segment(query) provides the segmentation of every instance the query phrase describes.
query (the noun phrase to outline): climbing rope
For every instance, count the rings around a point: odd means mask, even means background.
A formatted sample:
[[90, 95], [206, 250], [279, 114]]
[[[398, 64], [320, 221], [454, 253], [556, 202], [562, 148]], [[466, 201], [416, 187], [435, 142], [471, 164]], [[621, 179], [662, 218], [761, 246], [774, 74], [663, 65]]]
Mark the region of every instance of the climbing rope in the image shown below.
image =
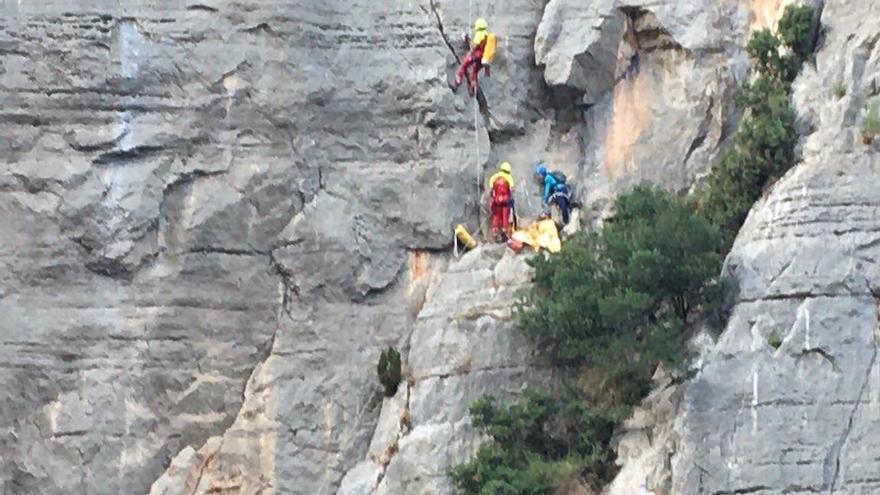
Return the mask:
[[[472, 98], [475, 142], [475, 159], [477, 195], [478, 223], [477, 229], [481, 229], [480, 223], [481, 223], [480, 215], [481, 209], [481, 171], [482, 165], [480, 162], [480, 139], [478, 126], [479, 124], [479, 115], [478, 100], [477, 96], [479, 88], [476, 82], [479, 80], [475, 77], [475, 88]], [[469, 31], [473, 25], [473, 0], [469, 0], [469, 8], [468, 23], [466, 29]], [[470, 46], [466, 46], [466, 50], [470, 51]]]
[[475, 90], [475, 95], [473, 99], [474, 130], [475, 140], [475, 151], [476, 155], [475, 160], [476, 164], [477, 188], [477, 197], [479, 203], [481, 190], [481, 171], [482, 165], [480, 162], [480, 138], [478, 126], [478, 119], [479, 115], [478, 110], [478, 105]]

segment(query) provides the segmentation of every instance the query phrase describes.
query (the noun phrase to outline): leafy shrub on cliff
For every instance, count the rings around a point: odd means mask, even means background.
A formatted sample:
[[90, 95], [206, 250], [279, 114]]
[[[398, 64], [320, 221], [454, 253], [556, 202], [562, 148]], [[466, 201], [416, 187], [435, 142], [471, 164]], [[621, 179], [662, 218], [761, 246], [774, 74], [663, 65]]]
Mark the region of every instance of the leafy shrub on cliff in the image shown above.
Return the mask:
[[724, 229], [731, 240], [744, 221], [753, 204], [760, 198], [766, 185], [789, 169], [793, 165], [798, 135], [795, 125], [795, 114], [789, 100], [789, 95], [780, 82], [769, 76], [760, 75], [736, 101], [750, 111], [742, 122], [735, 138], [734, 147], [721, 158], [714, 166], [708, 180], [708, 190], [702, 208], [708, 218]]
[[659, 189], [642, 185], [617, 200], [614, 216], [599, 233], [570, 240], [558, 256], [534, 259], [536, 274], [533, 286], [526, 295], [519, 313], [519, 326], [527, 334], [548, 345], [554, 358], [561, 362], [590, 368], [600, 375], [599, 387], [615, 398], [611, 403], [631, 404], [640, 399], [649, 388], [651, 375], [659, 362], [674, 364], [680, 360], [678, 340], [691, 312], [705, 303], [717, 300], [721, 293], [717, 280], [720, 263], [719, 251], [723, 240], [720, 231], [705, 219], [695, 214], [678, 199]]
[[[815, 9], [808, 5], [790, 5], [785, 10], [778, 24], [778, 33], [783, 44], [790, 49], [793, 57], [801, 64], [811, 58], [815, 49], [816, 17]], [[793, 79], [796, 74], [792, 74]]]
[[559, 395], [527, 389], [520, 401], [507, 407], [497, 407], [494, 398], [487, 396], [480, 399], [471, 406], [470, 412], [475, 426], [483, 433], [491, 437], [492, 441], [482, 445], [473, 461], [456, 467], [452, 474], [453, 480], [464, 493], [485, 495], [494, 494], [527, 495], [550, 493], [574, 479], [580, 478], [584, 472], [595, 473], [596, 478], [607, 478], [612, 468], [609, 446], [616, 418], [591, 411], [569, 391]]
[[580, 369], [577, 387], [558, 398], [528, 392], [519, 403], [499, 410], [489, 398], [475, 403], [470, 411], [475, 424], [494, 440], [481, 448], [474, 460], [457, 468], [453, 476], [458, 487], [466, 494], [544, 494], [576, 477], [596, 484], [607, 481], [613, 474], [613, 454], [609, 447], [614, 424], [649, 393], [652, 375], [660, 363], [675, 365], [681, 361], [683, 330], [692, 311], [717, 299], [721, 292], [718, 282], [722, 236], [718, 229], [670, 194], [644, 184], [616, 200], [616, 214], [599, 233], [577, 237], [567, 242], [559, 256], [534, 258], [535, 276], [533, 286], [525, 293], [518, 310], [518, 327], [533, 338], [546, 345], [555, 361]]
[[765, 29], [754, 34], [747, 47], [757, 78], [745, 86], [735, 103], [747, 110], [732, 147], [714, 166], [708, 180], [708, 190], [702, 196], [700, 206], [705, 215], [724, 230], [730, 243], [744, 221], [751, 207], [761, 196], [765, 187], [788, 170], [794, 163], [796, 145], [799, 137], [795, 125], [795, 113], [790, 101], [791, 85], [804, 62], [810, 57], [814, 46], [813, 28], [814, 10], [808, 6], [789, 6], [778, 24], [778, 36]]
[[377, 365], [377, 372], [380, 382], [384, 388], [384, 392], [387, 397], [392, 397], [396, 394], [401, 378], [401, 358], [399, 352], [392, 347], [389, 347], [382, 351]]
[[865, 144], [869, 144], [871, 143], [880, 136], [880, 98], [874, 98], [873, 100], [868, 102], [864, 111], [861, 132], [862, 139]]

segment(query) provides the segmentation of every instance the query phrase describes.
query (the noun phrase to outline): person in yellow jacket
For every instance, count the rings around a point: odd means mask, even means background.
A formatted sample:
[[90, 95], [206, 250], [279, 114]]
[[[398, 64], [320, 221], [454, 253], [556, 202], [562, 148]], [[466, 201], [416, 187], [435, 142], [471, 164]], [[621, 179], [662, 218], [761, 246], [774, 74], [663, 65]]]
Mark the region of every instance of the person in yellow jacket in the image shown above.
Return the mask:
[[489, 179], [489, 190], [491, 191], [489, 205], [490, 210], [492, 214], [492, 229], [495, 240], [500, 242], [510, 235], [510, 222], [511, 210], [514, 204], [513, 196], [514, 186], [514, 180], [511, 165], [507, 162], [503, 162], [500, 166], [498, 171]]
[[[475, 33], [472, 41], [469, 42], [470, 51], [464, 58], [456, 73], [454, 84], [455, 89], [462, 83], [464, 78], [467, 77], [469, 93], [474, 96], [478, 83], [478, 74], [481, 69], [485, 68], [487, 77], [490, 75], [489, 66], [494, 58], [497, 42], [496, 36], [488, 31], [488, 22], [483, 18], [478, 18], [475, 22], [474, 27]], [[466, 42], [468, 41], [465, 35]]]
[[513, 191], [515, 187], [515, 183], [512, 174], [512, 168], [510, 162], [501, 163], [497, 172], [491, 176], [488, 182], [489, 189], [491, 189], [495, 181], [499, 178], [505, 180], [508, 184], [511, 191]]

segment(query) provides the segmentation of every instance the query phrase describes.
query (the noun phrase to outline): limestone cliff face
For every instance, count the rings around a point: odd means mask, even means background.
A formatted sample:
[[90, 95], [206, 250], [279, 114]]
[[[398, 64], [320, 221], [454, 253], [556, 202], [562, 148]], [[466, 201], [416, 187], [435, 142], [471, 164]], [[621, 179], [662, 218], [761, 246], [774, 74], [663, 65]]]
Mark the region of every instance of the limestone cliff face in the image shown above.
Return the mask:
[[[877, 95], [880, 72], [880, 3], [866, 2], [826, 2], [822, 16], [823, 34], [814, 65], [806, 69], [796, 83], [795, 102], [806, 137], [802, 141], [803, 161], [781, 179], [752, 211], [725, 265], [738, 289], [732, 316], [720, 339], [701, 356], [696, 377], [684, 387], [683, 408], [676, 422], [682, 441], [673, 460], [673, 493], [820, 493], [865, 494], [879, 491], [876, 423], [880, 417], [880, 364], [877, 359], [878, 331], [878, 236], [880, 193], [878, 148], [863, 145], [858, 137], [865, 101]], [[782, 342], [777, 349], [768, 344], [773, 334]]]
[[[451, 223], [474, 217], [478, 168], [488, 152], [485, 136], [478, 156], [468, 106], [445, 87], [446, 50], [429, 7], [400, 2], [393, 10], [378, 2], [3, 2], [0, 6], [0, 123], [0, 265], [2, 420], [0, 478], [4, 493], [145, 493], [170, 465], [193, 451], [209, 451], [214, 436], [236, 433], [244, 449], [216, 459], [235, 466], [214, 486], [243, 492], [328, 493], [335, 490], [345, 471], [364, 456], [380, 410], [373, 366], [380, 346], [403, 343], [417, 311], [417, 274], [426, 250], [437, 251], [449, 245]], [[254, 484], [235, 481], [246, 470]], [[225, 453], [237, 443], [221, 439]]]
[[[570, 173], [587, 208], [598, 216], [615, 193], [644, 178], [685, 190], [704, 173], [739, 118], [729, 99], [749, 69], [742, 50], [750, 30], [781, 7], [764, 2], [508, 0], [503, 2], [331, 0], [159, 2], [45, 1], [0, 3], [0, 486], [10, 494], [449, 494], [447, 469], [466, 459], [480, 441], [466, 415], [468, 404], [486, 391], [513, 398], [523, 385], [550, 381], [553, 372], [513, 328], [510, 309], [514, 291], [528, 282], [528, 267], [501, 248], [485, 247], [456, 261], [447, 254], [455, 222], [479, 226], [480, 184], [499, 159], [510, 159], [521, 184], [516, 196], [522, 216], [538, 211], [537, 192], [527, 180], [532, 163], [542, 158]], [[797, 94], [805, 132], [804, 160], [754, 212], [727, 264], [740, 285], [740, 302], [718, 345], [700, 360], [701, 372], [681, 389], [660, 389], [620, 443], [626, 464], [614, 493], [633, 494], [647, 476], [678, 494], [759, 488], [773, 494], [800, 481], [800, 459], [788, 461], [792, 446], [809, 445], [809, 473], [831, 481], [804, 483], [858, 493], [861, 453], [870, 446], [868, 401], [872, 395], [874, 307], [871, 211], [876, 156], [855, 143], [860, 105], [877, 84], [876, 1], [827, 6], [822, 20], [830, 27], [814, 68], [802, 77]], [[447, 86], [461, 34], [476, 15], [485, 15], [501, 38], [483, 112]], [[404, 350], [406, 379], [397, 396], [384, 400], [375, 377], [377, 353], [389, 344]], [[786, 339], [778, 351], [762, 348], [762, 336], [775, 329]], [[830, 87], [838, 81], [848, 89], [842, 100], [832, 97]], [[802, 326], [812, 340], [801, 350]]]
[[738, 115], [731, 101], [733, 93], [747, 73], [748, 65], [743, 48], [748, 38], [752, 13], [749, 5], [739, 1], [693, 2], [672, 1], [650, 2], [606, 0], [588, 3], [566, 0], [551, 0], [547, 5], [542, 23], [538, 27], [535, 41], [537, 62], [543, 65], [545, 79], [552, 88], [565, 88], [576, 93], [582, 111], [580, 177], [587, 186], [587, 201], [599, 210], [622, 188], [646, 180], [677, 190], [687, 190], [707, 169], [707, 165], [717, 154], [719, 147], [734, 131]]

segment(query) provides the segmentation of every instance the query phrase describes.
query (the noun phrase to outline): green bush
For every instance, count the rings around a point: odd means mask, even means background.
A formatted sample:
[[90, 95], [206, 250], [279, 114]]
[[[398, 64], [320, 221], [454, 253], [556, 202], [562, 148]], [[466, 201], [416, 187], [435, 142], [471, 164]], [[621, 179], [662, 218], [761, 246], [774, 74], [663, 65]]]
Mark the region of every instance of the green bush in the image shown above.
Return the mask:
[[798, 135], [795, 125], [795, 112], [790, 103], [788, 93], [781, 83], [768, 76], [763, 75], [747, 86], [737, 102], [751, 111], [743, 121], [735, 138], [735, 145], [714, 166], [708, 180], [708, 193], [704, 199], [703, 210], [709, 218], [732, 237], [738, 230], [755, 201], [760, 198], [765, 186], [773, 179], [788, 170], [794, 161]]
[[862, 123], [861, 132], [863, 141], [867, 144], [869, 144], [880, 135], [880, 98], [876, 98], [867, 104], [864, 114]]
[[377, 372], [380, 382], [384, 388], [384, 392], [387, 397], [393, 397], [397, 392], [401, 378], [401, 358], [399, 352], [391, 346], [382, 351], [377, 366]]
[[562, 252], [554, 257], [533, 259], [536, 272], [533, 286], [520, 305], [518, 326], [527, 334], [548, 344], [554, 358], [562, 362], [589, 367], [602, 376], [597, 385], [615, 394], [617, 399], [629, 405], [642, 397], [650, 385], [651, 375], [659, 361], [676, 364], [680, 359], [678, 339], [692, 309], [720, 296], [717, 276], [720, 265], [719, 253], [723, 240], [719, 230], [669, 194], [652, 187], [640, 186], [616, 201], [616, 214], [598, 234], [580, 236], [568, 242]]
[[843, 98], [846, 94], [846, 89], [845, 87], [842, 83], [838, 82], [833, 85], [832, 90], [833, 93], [836, 98], [839, 99]]
[[609, 448], [616, 418], [588, 410], [570, 390], [558, 395], [528, 389], [520, 401], [508, 407], [499, 407], [491, 396], [484, 396], [472, 405], [470, 411], [475, 426], [492, 440], [481, 446], [474, 459], [453, 469], [452, 478], [458, 488], [465, 493], [483, 495], [531, 495], [551, 493], [574, 479], [580, 479], [585, 472], [597, 473], [591, 481], [595, 483], [610, 476], [613, 466]]
[[778, 24], [779, 37], [784, 45], [789, 48], [799, 65], [811, 58], [815, 48], [815, 28], [814, 24], [815, 14], [814, 8], [808, 5], [791, 5], [786, 8]]
[[[702, 194], [699, 207], [706, 216], [724, 230], [729, 245], [756, 200], [760, 198], [766, 186], [787, 171], [794, 163], [798, 135], [795, 125], [795, 113], [790, 101], [791, 85], [804, 62], [808, 59], [813, 49], [813, 9], [808, 6], [789, 6], [779, 23], [778, 36], [765, 29], [754, 34], [747, 47], [757, 75], [753, 82], [745, 86], [735, 102], [747, 111], [731, 147], [714, 166], [707, 182], [708, 191]], [[781, 47], [788, 49], [783, 56]]]
[[794, 58], [784, 56], [780, 54], [781, 40], [768, 29], [763, 29], [753, 34], [746, 48], [753, 65], [754, 70], [759, 73], [772, 77], [776, 80], [781, 81], [791, 80], [791, 71], [794, 67]]

